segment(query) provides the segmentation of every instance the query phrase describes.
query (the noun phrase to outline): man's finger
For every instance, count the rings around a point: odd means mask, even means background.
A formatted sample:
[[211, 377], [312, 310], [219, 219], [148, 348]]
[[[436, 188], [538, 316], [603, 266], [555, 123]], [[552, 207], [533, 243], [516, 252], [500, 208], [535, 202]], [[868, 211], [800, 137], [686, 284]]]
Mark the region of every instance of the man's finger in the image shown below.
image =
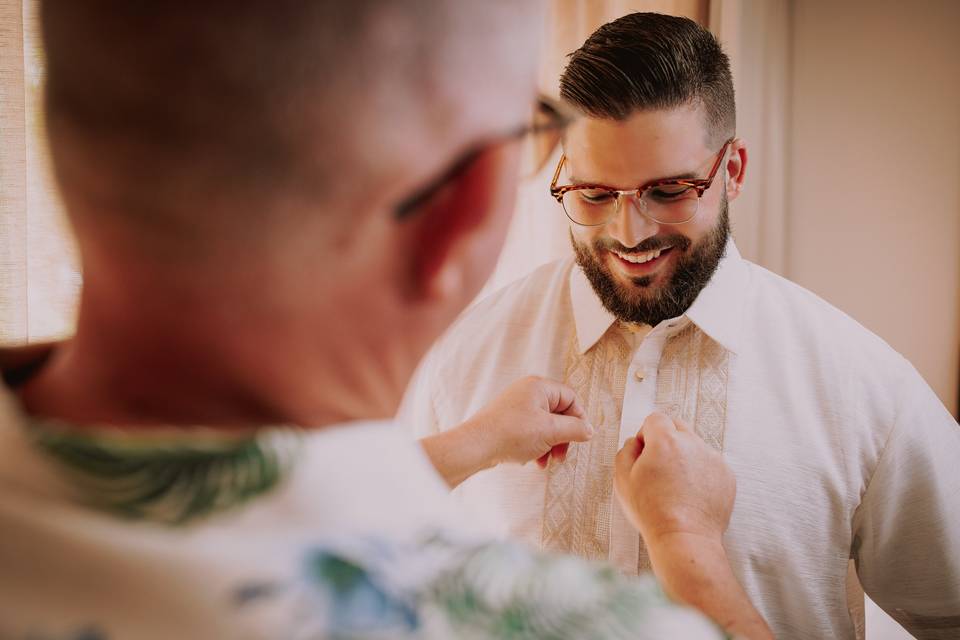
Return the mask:
[[615, 471], [618, 477], [627, 477], [634, 464], [641, 454], [643, 448], [643, 444], [639, 437], [630, 437], [624, 444], [615, 456]]
[[673, 422], [677, 431], [688, 433], [694, 433], [694, 431], [690, 425], [685, 421], [679, 418], [674, 418]]
[[566, 385], [550, 379], [543, 378], [538, 380], [545, 392], [548, 402], [548, 409], [551, 413], [562, 414], [582, 419], [585, 419], [585, 414], [577, 399], [575, 391]]
[[563, 462], [566, 458], [569, 448], [569, 443], [563, 443], [553, 446], [549, 454], [551, 458], [555, 459], [558, 462]]
[[554, 445], [572, 442], [584, 442], [589, 440], [594, 434], [594, 429], [587, 421], [580, 418], [564, 415], [553, 415], [551, 424], [552, 428], [551, 432], [548, 436], [550, 445]]
[[645, 419], [641, 428], [641, 432], [647, 434], [648, 437], [656, 437], [661, 434], [668, 435], [674, 434], [677, 430], [673, 420], [668, 416], [662, 413], [654, 412]]

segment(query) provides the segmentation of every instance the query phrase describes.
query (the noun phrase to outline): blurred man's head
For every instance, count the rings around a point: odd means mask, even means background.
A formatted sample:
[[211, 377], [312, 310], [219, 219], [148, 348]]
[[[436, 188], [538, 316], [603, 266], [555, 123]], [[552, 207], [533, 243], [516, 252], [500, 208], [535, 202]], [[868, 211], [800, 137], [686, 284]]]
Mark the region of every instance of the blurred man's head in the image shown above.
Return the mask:
[[[653, 325], [684, 313], [715, 272], [730, 232], [727, 201], [738, 196], [747, 154], [741, 141], [733, 139], [735, 131], [734, 91], [728, 60], [713, 35], [689, 19], [650, 13], [635, 13], [600, 27], [572, 56], [561, 78], [561, 97], [584, 115], [567, 131], [558, 185], [592, 187], [566, 190], [561, 201], [571, 221], [571, 237], [577, 259], [604, 305], [621, 320]], [[634, 190], [634, 194], [617, 194], [612, 191]], [[633, 195], [644, 186], [643, 196]]]
[[419, 355], [482, 285], [497, 256], [512, 202], [517, 153], [508, 145], [491, 143], [530, 120], [542, 19], [537, 2], [430, 0], [131, 2], [44, 2], [42, 22], [48, 61], [47, 118], [56, 173], [80, 245], [85, 279], [78, 340], [89, 326], [102, 328], [122, 305], [156, 320], [158, 341], [184, 317], [194, 317], [192, 331], [208, 337], [221, 359], [239, 357], [241, 365], [263, 367], [282, 350], [290, 367], [308, 376], [318, 362], [380, 388], [374, 415], [391, 412]]

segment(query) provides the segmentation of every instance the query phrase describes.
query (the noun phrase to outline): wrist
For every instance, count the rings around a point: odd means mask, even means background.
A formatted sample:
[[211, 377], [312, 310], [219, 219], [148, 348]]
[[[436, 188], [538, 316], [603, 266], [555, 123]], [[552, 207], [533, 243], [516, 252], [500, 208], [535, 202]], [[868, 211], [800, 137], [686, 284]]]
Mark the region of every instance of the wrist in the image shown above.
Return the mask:
[[724, 582], [733, 576], [722, 540], [718, 536], [684, 533], [665, 533], [656, 537], [644, 540], [654, 571], [667, 594], [674, 599], [690, 603], [697, 600], [696, 593], [705, 587], [704, 583]]
[[727, 592], [737, 583], [720, 537], [685, 533], [672, 533], [655, 538], [647, 547], [653, 570], [664, 591], [670, 598], [701, 609], [705, 600], [712, 599], [713, 594]]
[[721, 536], [685, 533], [672, 533], [657, 537], [647, 546], [655, 575], [664, 591], [670, 598], [691, 606], [703, 612], [729, 633], [737, 637], [767, 640], [772, 640], [773, 636], [766, 622], [753, 605], [734, 573], [722, 544]]
[[489, 449], [489, 444], [483, 434], [482, 424], [472, 419], [451, 429], [421, 439], [420, 443], [434, 467], [444, 479], [451, 490], [476, 473], [494, 465]]
[[667, 531], [642, 536], [649, 553], [664, 556], [684, 556], [694, 554], [707, 555], [714, 557], [726, 558], [726, 552], [723, 546], [722, 533], [693, 532], [685, 531]]
[[482, 414], [471, 417], [457, 428], [460, 432], [460, 445], [472, 451], [471, 459], [473, 463], [472, 473], [474, 473], [495, 467], [502, 462], [500, 452], [491, 434]]

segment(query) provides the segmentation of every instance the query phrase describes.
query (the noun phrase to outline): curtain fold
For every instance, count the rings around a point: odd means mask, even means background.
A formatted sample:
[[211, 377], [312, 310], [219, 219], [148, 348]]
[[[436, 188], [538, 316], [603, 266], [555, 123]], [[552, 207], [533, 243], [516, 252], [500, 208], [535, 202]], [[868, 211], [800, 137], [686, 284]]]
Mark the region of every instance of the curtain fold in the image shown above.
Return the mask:
[[26, 339], [27, 331], [26, 216], [26, 128], [24, 90], [23, 19], [20, 3], [3, 0], [0, 4], [0, 339], [4, 342], [18, 342]]
[[80, 282], [75, 250], [52, 178], [42, 115], [42, 85], [44, 64], [37, 21], [37, 6], [33, 0], [0, 0], [0, 195], [0, 342], [5, 344], [41, 341], [66, 336], [72, 331]]

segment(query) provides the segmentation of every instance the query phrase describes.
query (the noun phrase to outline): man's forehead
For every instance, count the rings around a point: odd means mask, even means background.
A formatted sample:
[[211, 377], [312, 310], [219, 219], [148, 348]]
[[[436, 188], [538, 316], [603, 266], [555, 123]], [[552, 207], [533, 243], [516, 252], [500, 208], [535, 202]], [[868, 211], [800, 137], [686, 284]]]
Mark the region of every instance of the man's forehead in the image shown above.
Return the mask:
[[625, 188], [632, 188], [642, 183], [665, 178], [692, 177], [708, 159], [709, 154], [714, 151], [707, 146], [706, 124], [701, 109], [693, 106], [683, 106], [674, 109], [639, 111], [623, 120], [589, 117], [584, 117], [571, 124], [564, 137], [564, 149], [572, 178], [584, 183], [590, 182]]

